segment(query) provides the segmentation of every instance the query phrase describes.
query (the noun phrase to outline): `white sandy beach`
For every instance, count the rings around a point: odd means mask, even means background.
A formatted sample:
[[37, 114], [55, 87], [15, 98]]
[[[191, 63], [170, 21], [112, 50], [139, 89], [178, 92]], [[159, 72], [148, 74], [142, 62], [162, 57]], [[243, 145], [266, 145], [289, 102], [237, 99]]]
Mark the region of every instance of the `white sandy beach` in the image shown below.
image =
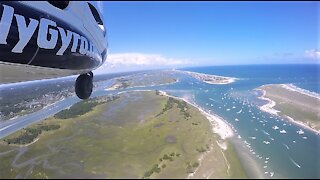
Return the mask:
[[[198, 109], [202, 114], [206, 116], [212, 126], [212, 129], [214, 133], [219, 135], [222, 140], [233, 137], [234, 133], [232, 129], [222, 118], [217, 115], [213, 115], [206, 112], [199, 106], [191, 102], [184, 98], [181, 98], [170, 95], [163, 91], [159, 90], [160, 95], [161, 95], [174, 98], [179, 100], [183, 100], [184, 101], [190, 105]], [[188, 175], [187, 178], [188, 179], [192, 178], [198, 170], [201, 165], [202, 162], [206, 156], [212, 149], [212, 146], [209, 151], [201, 155], [198, 159], [200, 166], [196, 168], [195, 172]], [[227, 150], [227, 144], [223, 141], [218, 142], [217, 140], [217, 143], [221, 149], [221, 153], [222, 153], [227, 164], [229, 171], [230, 166], [229, 163], [226, 158], [223, 151]], [[120, 94], [133, 91], [136, 92], [149, 92], [154, 90], [129, 90], [125, 91], [121, 91], [116, 94]], [[212, 175], [208, 176], [209, 177]]]
[[[206, 116], [206, 117], [209, 121], [211, 123], [213, 132], [219, 135], [221, 139], [226, 140], [224, 139], [230, 138], [234, 136], [234, 133], [231, 127], [222, 118], [215, 114], [212, 114], [208, 113], [205, 111], [199, 106], [191, 102], [184, 98], [181, 98], [170, 95], [163, 91], [159, 91], [160, 94], [165, 96], [174, 98], [179, 100], [183, 100], [184, 101], [190, 105], [198, 109], [202, 114]], [[127, 91], [122, 91], [117, 93], [117, 94], [121, 94], [127, 92], [135, 91], [136, 92], [149, 92], [154, 90], [129, 90]], [[224, 149], [227, 147], [220, 143], [222, 149]]]
[[[160, 91], [160, 93], [166, 96], [181, 100], [185, 101], [186, 102], [190, 105], [198, 109], [202, 114], [206, 116], [207, 120], [208, 119], [212, 126], [213, 132], [217, 134], [224, 140], [228, 138], [233, 137], [234, 135], [232, 128], [227, 124], [224, 119], [215, 114], [210, 114], [205, 111], [199, 106], [191, 102], [184, 98], [181, 98], [169, 95], [165, 92], [164, 91]], [[225, 148], [225, 146], [221, 147], [224, 148]]]
[[285, 116], [285, 118], [289, 120], [291, 122], [299, 126], [307, 129], [315, 133], [315, 134], [320, 135], [320, 132], [310, 127], [306, 124], [300, 121], [297, 121], [295, 120], [289, 116]]
[[280, 84], [280, 86], [286, 89], [291, 91], [298, 92], [298, 93], [306, 95], [320, 100], [320, 95], [316, 93], [308, 91], [309, 90], [302, 89], [292, 84]]
[[[256, 89], [259, 90], [263, 92], [262, 96], [258, 97], [260, 99], [268, 101], [268, 103], [264, 105], [259, 107], [260, 109], [261, 110], [266, 112], [280, 117], [281, 116], [277, 114], [281, 111], [279, 111], [273, 108], [276, 104], [276, 102], [275, 102], [270, 99], [265, 97], [266, 93], [266, 91], [259, 88]], [[306, 90], [304, 90], [293, 85], [281, 84], [280, 83], [281, 87], [282, 87], [288, 90], [297, 92], [305, 95], [310, 96], [314, 98], [320, 99], [319, 95], [311, 94]], [[285, 115], [284, 117], [291, 122], [299, 126], [307, 129], [317, 134], [318, 135], [320, 135], [320, 132], [312, 128], [306, 124], [300, 121], [294, 119], [290, 117]]]
[[207, 76], [214, 78], [221, 78], [224, 80], [215, 80], [217, 81], [221, 81], [219, 82], [215, 82], [203, 80], [202, 81], [208, 84], [214, 84], [218, 85], [229, 84], [234, 82], [239, 79], [238, 78], [222, 76], [215, 75], [209, 74], [200, 73], [188, 71], [176, 70], [174, 70], [174, 71], [190, 75], [199, 80], [202, 80], [197, 77], [200, 76], [205, 76], [209, 77]]
[[205, 83], [212, 84], [222, 84], [220, 85], [229, 84], [235, 82], [236, 78], [230, 78], [225, 82], [214, 83], [209, 81], [204, 81]]
[[[213, 132], [219, 135], [222, 140], [233, 137], [234, 133], [231, 127], [222, 118], [215, 114], [210, 114], [205, 111], [199, 106], [189, 101], [185, 98], [181, 98], [170, 95], [163, 91], [159, 91], [161, 95], [162, 95], [185, 101], [185, 102], [194, 107], [198, 109], [202, 114], [206, 116], [206, 117], [209, 121], [211, 123]], [[227, 150], [227, 145], [225, 141], [220, 141], [222, 142], [217, 141], [218, 146], [221, 148], [221, 152], [228, 168], [227, 170], [227, 174], [229, 174], [230, 165], [223, 151]], [[188, 175], [187, 179], [189, 179], [193, 177], [197, 172], [207, 154], [209, 154], [212, 149], [212, 146], [209, 151], [201, 155], [198, 159], [199, 163], [200, 161], [200, 166], [192, 173]], [[210, 174], [207, 178], [211, 177], [211, 175]]]
[[262, 89], [257, 88], [257, 90], [259, 90], [263, 92], [262, 96], [258, 97], [260, 99], [268, 101], [268, 103], [264, 105], [259, 107], [260, 109], [261, 110], [271, 114], [276, 115], [278, 116], [278, 112], [281, 112], [275, 109], [272, 108], [277, 104], [272, 100], [270, 99], [265, 97], [266, 93], [266, 91]]
[[105, 89], [105, 90], [110, 91], [110, 90], [114, 90], [118, 89], [121, 85], [121, 83], [117, 83], [119, 82], [116, 83]]

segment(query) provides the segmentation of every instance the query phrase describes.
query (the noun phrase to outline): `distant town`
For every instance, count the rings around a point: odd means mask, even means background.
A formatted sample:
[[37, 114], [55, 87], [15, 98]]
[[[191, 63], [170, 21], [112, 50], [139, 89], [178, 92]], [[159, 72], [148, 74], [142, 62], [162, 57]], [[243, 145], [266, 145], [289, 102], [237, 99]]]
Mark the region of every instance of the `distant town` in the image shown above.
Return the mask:
[[39, 110], [45, 107], [58, 101], [62, 100], [67, 97], [74, 95], [74, 84], [73, 80], [69, 79], [70, 80], [60, 81], [38, 82], [27, 84], [20, 85], [18, 84], [14, 86], [7, 88], [2, 88], [0, 96], [1, 103], [0, 112], [0, 118], [2, 121], [34, 112]]
[[228, 84], [233, 82], [238, 78], [228, 77], [221, 76], [206, 74], [193, 72], [187, 71], [175, 70], [175, 71], [183, 73], [190, 75], [196, 79], [199, 79], [197, 80], [202, 81], [209, 84]]
[[[4, 86], [0, 86], [0, 99], [1, 103], [0, 110], [0, 121], [5, 121], [16, 117], [25, 115], [30, 113], [35, 112], [51, 104], [55, 103], [64, 99], [71, 96], [75, 95], [74, 89], [75, 77], [69, 77], [55, 79], [51, 79], [47, 81], [41, 81], [27, 82], [11, 84]], [[138, 72], [125, 72], [127, 73], [104, 74], [96, 75], [94, 79], [94, 87], [96, 87], [98, 82], [102, 82], [108, 80], [112, 78], [130, 74]]]

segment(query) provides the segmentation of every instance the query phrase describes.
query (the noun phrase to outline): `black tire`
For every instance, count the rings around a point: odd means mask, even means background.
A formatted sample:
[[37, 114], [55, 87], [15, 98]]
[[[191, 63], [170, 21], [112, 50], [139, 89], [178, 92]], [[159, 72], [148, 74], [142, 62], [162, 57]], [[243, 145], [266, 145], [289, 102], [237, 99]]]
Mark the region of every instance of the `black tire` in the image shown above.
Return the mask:
[[81, 74], [77, 79], [75, 85], [75, 91], [77, 95], [80, 99], [87, 99], [91, 96], [93, 87], [93, 76], [92, 78], [91, 74], [87, 73], [88, 74]]

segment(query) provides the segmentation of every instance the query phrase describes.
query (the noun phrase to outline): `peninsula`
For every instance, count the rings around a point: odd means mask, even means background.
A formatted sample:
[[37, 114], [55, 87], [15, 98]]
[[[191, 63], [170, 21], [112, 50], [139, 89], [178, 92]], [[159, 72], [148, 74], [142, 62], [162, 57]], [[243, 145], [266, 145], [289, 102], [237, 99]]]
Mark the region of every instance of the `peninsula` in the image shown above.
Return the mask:
[[256, 89], [263, 92], [263, 95], [259, 98], [268, 101], [268, 103], [260, 107], [261, 110], [268, 112], [272, 114], [281, 116], [286, 118], [300, 125], [310, 128], [318, 134], [320, 131], [320, 112], [319, 108], [320, 104], [320, 97], [310, 92], [307, 92], [291, 84], [273, 84], [269, 85], [264, 85]]
[[189, 75], [200, 81], [202, 81], [209, 84], [229, 84], [235, 82], [236, 79], [237, 81], [237, 78], [231, 77], [220, 76], [214, 75], [209, 74], [199, 73], [188, 71], [175, 70], [175, 71]]

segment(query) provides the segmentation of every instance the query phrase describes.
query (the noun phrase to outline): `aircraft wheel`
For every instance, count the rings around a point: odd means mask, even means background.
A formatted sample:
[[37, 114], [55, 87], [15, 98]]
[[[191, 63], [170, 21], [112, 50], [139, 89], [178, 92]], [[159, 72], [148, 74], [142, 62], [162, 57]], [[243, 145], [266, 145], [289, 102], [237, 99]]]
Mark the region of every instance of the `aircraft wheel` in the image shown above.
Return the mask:
[[90, 73], [82, 74], [77, 78], [75, 85], [75, 91], [77, 95], [80, 99], [87, 99], [91, 96], [93, 87], [93, 74], [91, 71]]

